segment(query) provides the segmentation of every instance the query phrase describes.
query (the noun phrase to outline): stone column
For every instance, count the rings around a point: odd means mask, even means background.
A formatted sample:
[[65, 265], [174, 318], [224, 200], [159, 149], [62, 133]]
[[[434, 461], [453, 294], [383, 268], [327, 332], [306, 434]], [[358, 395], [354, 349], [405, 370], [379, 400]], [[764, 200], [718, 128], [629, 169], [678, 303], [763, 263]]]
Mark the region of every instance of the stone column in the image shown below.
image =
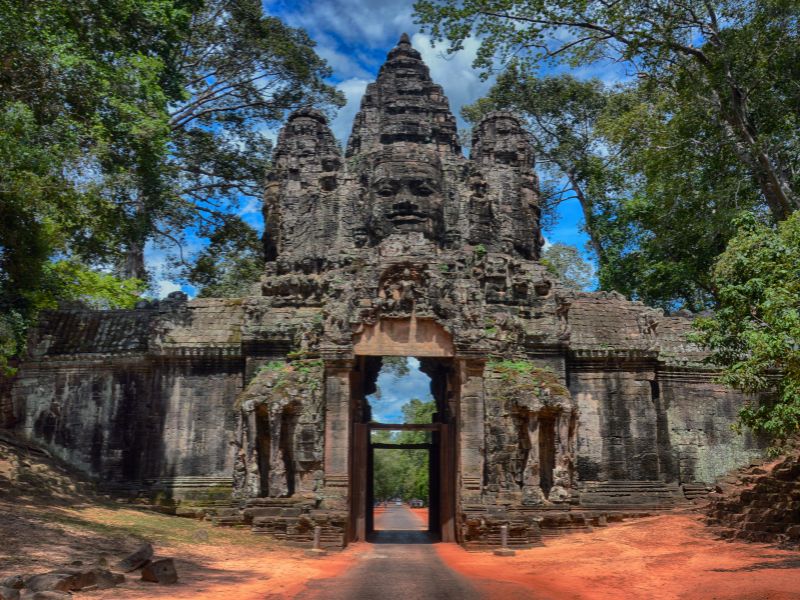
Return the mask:
[[530, 413], [528, 417], [527, 429], [529, 444], [530, 444], [527, 463], [527, 468], [524, 477], [524, 485], [538, 491], [541, 496], [540, 484], [540, 452], [539, 429], [539, 419], [537, 413]]
[[354, 365], [353, 361], [343, 360], [341, 361], [326, 361], [325, 368], [325, 438], [324, 461], [326, 495], [338, 508], [345, 509], [349, 482], [349, 451], [351, 443], [351, 420], [350, 416], [351, 394], [350, 378]]
[[549, 498], [554, 501], [566, 501], [571, 495], [574, 454], [574, 440], [569, 436], [573, 429], [572, 423], [573, 417], [573, 412], [567, 409], [559, 412], [556, 417], [555, 426], [555, 466], [553, 476], [553, 486]]
[[461, 386], [460, 393], [460, 408], [458, 418], [460, 490], [461, 499], [469, 501], [470, 497], [479, 497], [481, 492], [484, 468], [485, 435], [484, 430], [485, 415], [484, 370], [484, 360], [462, 359], [458, 363]]

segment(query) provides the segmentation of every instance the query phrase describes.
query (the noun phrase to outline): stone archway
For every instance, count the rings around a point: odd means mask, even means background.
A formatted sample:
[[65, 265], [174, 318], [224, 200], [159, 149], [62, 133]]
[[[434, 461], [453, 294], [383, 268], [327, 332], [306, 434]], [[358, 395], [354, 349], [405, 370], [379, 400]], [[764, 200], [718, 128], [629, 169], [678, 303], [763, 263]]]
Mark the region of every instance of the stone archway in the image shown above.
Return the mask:
[[404, 356], [427, 357], [454, 357], [453, 337], [433, 319], [422, 319], [412, 316], [404, 319], [390, 318], [379, 319], [376, 323], [364, 326], [362, 330], [354, 336], [353, 353], [360, 356]]
[[406, 424], [378, 424], [369, 422], [369, 412], [366, 408], [366, 396], [374, 390], [381, 356], [409, 356], [419, 358], [423, 364], [423, 369], [431, 378], [431, 392], [437, 404], [437, 411], [433, 423], [419, 427], [431, 432], [430, 457], [431, 488], [430, 509], [430, 530], [444, 542], [455, 542], [456, 434], [458, 426], [457, 411], [459, 388], [452, 336], [433, 319], [419, 319], [412, 317], [403, 319], [399, 318], [381, 319], [374, 324], [365, 326], [354, 338], [353, 350], [355, 355], [349, 379], [351, 396], [349, 415], [352, 426], [352, 438], [349, 450], [349, 469], [348, 504], [350, 519], [349, 541], [364, 540], [372, 527], [371, 512], [371, 431], [377, 428], [398, 430], [415, 428]]

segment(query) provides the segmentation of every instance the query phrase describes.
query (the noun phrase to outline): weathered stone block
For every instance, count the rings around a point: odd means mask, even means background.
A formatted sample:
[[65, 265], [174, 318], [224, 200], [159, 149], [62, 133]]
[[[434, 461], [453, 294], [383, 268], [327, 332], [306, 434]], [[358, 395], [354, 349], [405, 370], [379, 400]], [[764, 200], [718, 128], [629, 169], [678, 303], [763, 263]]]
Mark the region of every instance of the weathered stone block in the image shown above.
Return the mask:
[[117, 567], [124, 572], [129, 572], [141, 567], [149, 561], [153, 557], [154, 551], [152, 545], [149, 543], [144, 543], [135, 551], [126, 557], [118, 563]]
[[162, 584], [172, 584], [177, 583], [178, 578], [173, 559], [169, 558], [164, 558], [149, 562], [142, 568], [141, 579], [145, 581]]

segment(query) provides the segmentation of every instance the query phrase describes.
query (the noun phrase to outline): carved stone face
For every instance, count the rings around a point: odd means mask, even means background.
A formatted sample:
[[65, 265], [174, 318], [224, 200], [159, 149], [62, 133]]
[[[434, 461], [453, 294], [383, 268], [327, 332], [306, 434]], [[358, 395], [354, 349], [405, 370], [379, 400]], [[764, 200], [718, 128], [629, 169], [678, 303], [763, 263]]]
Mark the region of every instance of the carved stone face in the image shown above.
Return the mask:
[[442, 175], [440, 169], [430, 164], [411, 160], [407, 161], [391, 160], [380, 162], [375, 166], [370, 187], [371, 204], [370, 229], [375, 239], [379, 241], [394, 233], [422, 232], [428, 239], [436, 240], [440, 239], [443, 223], [443, 208]]

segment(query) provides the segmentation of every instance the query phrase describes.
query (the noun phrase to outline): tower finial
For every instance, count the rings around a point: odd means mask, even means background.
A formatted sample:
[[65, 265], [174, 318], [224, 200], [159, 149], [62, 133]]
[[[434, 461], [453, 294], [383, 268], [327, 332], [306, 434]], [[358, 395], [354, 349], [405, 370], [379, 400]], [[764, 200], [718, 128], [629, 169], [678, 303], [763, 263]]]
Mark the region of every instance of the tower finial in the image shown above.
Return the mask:
[[410, 39], [408, 34], [404, 32], [404, 33], [401, 34], [398, 44], [398, 46], [404, 44], [409, 44], [410, 46]]

